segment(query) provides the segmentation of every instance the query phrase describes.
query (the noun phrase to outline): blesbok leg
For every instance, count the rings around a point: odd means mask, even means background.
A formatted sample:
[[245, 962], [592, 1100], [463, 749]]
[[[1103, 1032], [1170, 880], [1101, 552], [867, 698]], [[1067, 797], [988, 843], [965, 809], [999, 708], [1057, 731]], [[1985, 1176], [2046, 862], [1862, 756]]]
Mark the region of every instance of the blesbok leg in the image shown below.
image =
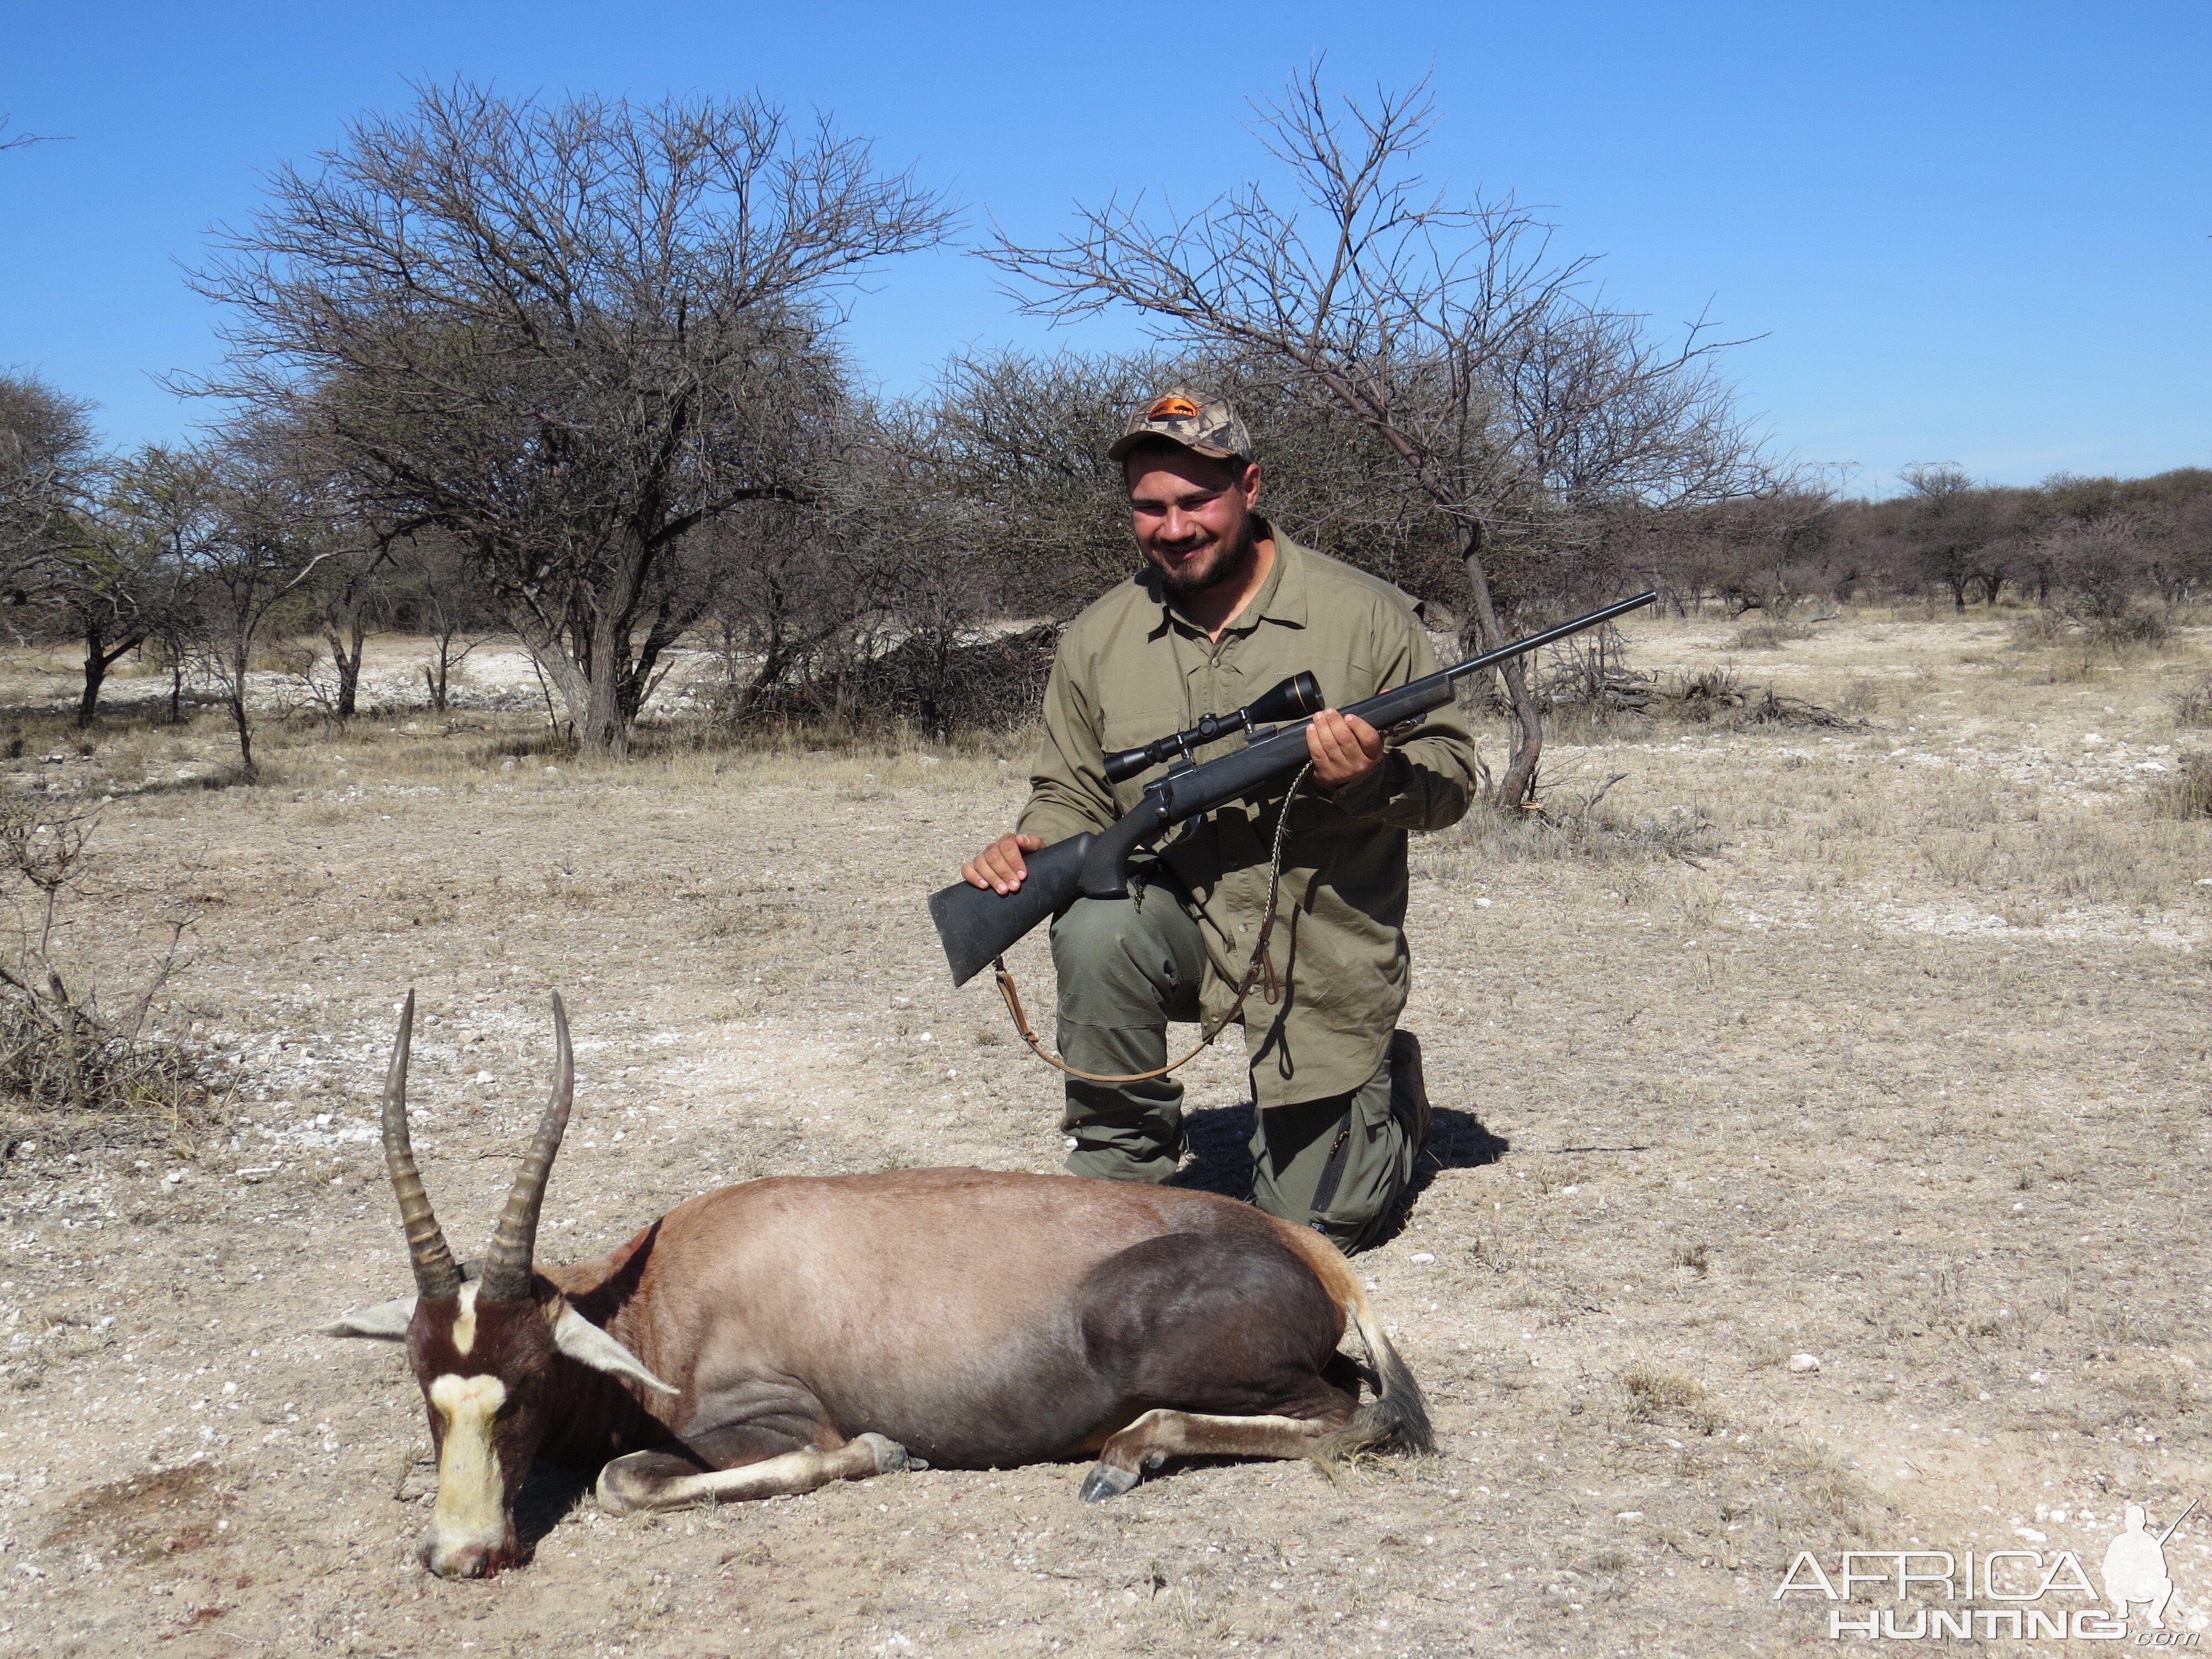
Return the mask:
[[[1121, 1425], [1101, 1442], [1099, 1461], [1083, 1485], [1082, 1497], [1093, 1502], [1130, 1490], [1144, 1472], [1177, 1455], [1297, 1458], [1310, 1455], [1324, 1433], [1351, 1420], [1357, 1395], [1338, 1385], [1340, 1316], [1306, 1263], [1269, 1235], [1229, 1237], [1175, 1234], [1145, 1241], [1103, 1262], [1086, 1284], [1082, 1328], [1087, 1355], [1101, 1374], [1113, 1377], [1119, 1403], [1099, 1426]], [[1178, 1401], [1176, 1409], [1153, 1407], [1159, 1401]]]
[[617, 1458], [604, 1467], [596, 1487], [601, 1508], [614, 1514], [684, 1507], [697, 1504], [740, 1502], [811, 1492], [830, 1482], [927, 1467], [884, 1436], [866, 1432], [830, 1450], [808, 1446], [728, 1468], [702, 1469], [693, 1457], [674, 1451], [647, 1450]]
[[1329, 1425], [1280, 1415], [1237, 1417], [1154, 1408], [1107, 1441], [1079, 1492], [1084, 1502], [1095, 1502], [1127, 1492], [1138, 1483], [1145, 1469], [1157, 1469], [1170, 1456], [1247, 1456], [1294, 1460], [1311, 1454]]

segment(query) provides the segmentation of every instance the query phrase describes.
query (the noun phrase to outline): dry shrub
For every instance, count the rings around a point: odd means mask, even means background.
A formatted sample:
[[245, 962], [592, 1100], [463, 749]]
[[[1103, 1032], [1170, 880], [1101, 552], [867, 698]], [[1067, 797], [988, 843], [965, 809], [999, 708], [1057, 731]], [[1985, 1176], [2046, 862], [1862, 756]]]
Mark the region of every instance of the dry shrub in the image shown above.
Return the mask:
[[[1592, 732], [1604, 728], [1614, 716], [1647, 713], [1657, 692], [1655, 676], [1626, 665], [1626, 641], [1618, 629], [1608, 624], [1580, 636], [1571, 637], [1550, 648], [1533, 687], [1540, 708], [1552, 716], [1557, 728], [1577, 726]], [[1505, 713], [1505, 706], [1495, 677], [1482, 676], [1496, 713]]]
[[2106, 648], [2116, 653], [2166, 645], [2173, 636], [2174, 624], [2167, 611], [2130, 608], [2106, 614], [2081, 614], [2070, 610], [2056, 608], [2040, 610], [2014, 620], [2010, 627], [2011, 642], [2016, 647], [2034, 648], [2073, 645]]
[[725, 723], [745, 727], [794, 723], [811, 726], [830, 722], [860, 731], [878, 732], [905, 724], [941, 742], [963, 733], [1002, 732], [1032, 720], [1042, 699], [1061, 630], [1055, 624], [1042, 624], [985, 639], [953, 639], [916, 634], [878, 654], [854, 659], [810, 682], [787, 685], [729, 712]]
[[1802, 698], [1779, 695], [1770, 686], [1747, 705], [1733, 724], [1741, 726], [1775, 726], [1850, 728], [1863, 723]]
[[70, 991], [50, 954], [64, 895], [81, 887], [91, 866], [90, 847], [99, 813], [16, 807], [0, 813], [0, 867], [13, 877], [21, 942], [0, 969], [0, 1103], [19, 1123], [61, 1113], [94, 1121], [109, 1136], [185, 1142], [215, 1117], [223, 1086], [214, 1072], [183, 1047], [143, 1033], [148, 1011], [173, 971], [185, 923], [173, 925], [167, 944], [121, 1018], [104, 1015], [95, 994]]
[[1771, 687], [1750, 686], [1737, 679], [1731, 666], [1717, 665], [1678, 675], [1661, 688], [1654, 712], [1663, 712], [1691, 723], [1739, 729], [1762, 726], [1855, 727], [1863, 723], [1799, 697], [1778, 694]]
[[1850, 681], [1843, 697], [1838, 702], [1837, 711], [1841, 714], [1856, 717], [1867, 715], [1875, 711], [1880, 701], [1879, 684], [1870, 677], [1858, 676]]
[[2212, 675], [2208, 675], [2171, 695], [2177, 724], [2196, 727], [2212, 726]]
[[1664, 690], [1665, 699], [1680, 717], [1698, 723], [1711, 723], [1729, 711], [1744, 707], [1747, 694], [1729, 666], [1719, 665], [1678, 676]]
[[227, 1085], [181, 1045], [119, 1030], [67, 996], [58, 979], [43, 996], [9, 975], [0, 982], [0, 1102], [19, 1131], [61, 1112], [80, 1120], [73, 1127], [94, 1127], [121, 1139], [186, 1145], [217, 1117]]
[[2015, 618], [2009, 626], [2010, 642], [2018, 648], [2033, 648], [2060, 644], [2076, 632], [2076, 625], [2062, 612], [2045, 609], [2033, 611]]
[[1864, 1535], [1869, 1529], [1869, 1510], [1875, 1505], [1871, 1493], [1845, 1462], [1825, 1444], [1795, 1448], [1784, 1461], [1785, 1484], [1791, 1495], [1814, 1513], [1832, 1518], [1853, 1534]]
[[1448, 879], [1471, 878], [1504, 860], [1559, 860], [1603, 864], [1672, 858], [1690, 861], [1718, 850], [1718, 830], [1705, 809], [1676, 805], [1664, 812], [1633, 817], [1616, 813], [1604, 805], [1604, 797], [1626, 774], [1615, 774], [1594, 788], [1577, 793], [1540, 779], [1538, 804], [1518, 812], [1474, 811], [1452, 829], [1415, 842], [1414, 867], [1422, 874]]
[[2212, 753], [2196, 753], [2181, 757], [2174, 771], [2159, 783], [2154, 793], [2154, 803], [2162, 817], [2183, 820], [2212, 817]]
[[1718, 1431], [1725, 1421], [1722, 1414], [1710, 1401], [1704, 1389], [1693, 1381], [1638, 1363], [1620, 1372], [1619, 1381], [1630, 1396], [1630, 1413], [1632, 1420], [1656, 1425], [1680, 1425], [1708, 1437]]
[[1814, 631], [1810, 626], [1770, 621], [1746, 626], [1738, 631], [1732, 643], [1734, 648], [1742, 650], [1778, 650], [1787, 643], [1813, 637]]
[[2098, 618], [2091, 625], [2092, 636], [2100, 644], [2117, 647], [2162, 646], [2172, 641], [2173, 628], [2165, 611], [2154, 610], [2129, 611], [2117, 616]]

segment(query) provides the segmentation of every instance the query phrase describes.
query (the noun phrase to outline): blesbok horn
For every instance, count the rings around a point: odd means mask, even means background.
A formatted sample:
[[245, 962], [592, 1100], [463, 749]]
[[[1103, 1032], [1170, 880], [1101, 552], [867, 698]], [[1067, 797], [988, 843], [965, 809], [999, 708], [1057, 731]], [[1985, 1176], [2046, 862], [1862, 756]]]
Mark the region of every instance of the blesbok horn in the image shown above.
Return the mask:
[[443, 1236], [414, 1158], [406, 1112], [405, 1090], [416, 995], [410, 988], [406, 997], [383, 1098], [380, 1129], [386, 1161], [401, 1214], [418, 1292], [423, 1297], [447, 1298], [458, 1295], [463, 1280]]
[[534, 1253], [534, 1241], [550, 1169], [568, 1124], [574, 1090], [573, 1056], [564, 1006], [557, 992], [552, 1000], [557, 1050], [556, 1079], [549, 1104], [531, 1143], [496, 1227], [482, 1273], [479, 1297], [487, 1303], [517, 1302], [527, 1297]]

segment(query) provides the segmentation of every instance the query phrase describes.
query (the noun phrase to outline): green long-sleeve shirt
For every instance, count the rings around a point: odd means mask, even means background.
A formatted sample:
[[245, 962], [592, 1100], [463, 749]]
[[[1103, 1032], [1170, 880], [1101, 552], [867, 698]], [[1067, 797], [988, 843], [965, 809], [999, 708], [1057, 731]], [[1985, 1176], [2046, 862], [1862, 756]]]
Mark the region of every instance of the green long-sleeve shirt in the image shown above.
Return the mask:
[[[1043, 702], [1044, 734], [1018, 829], [1049, 842], [1107, 826], [1135, 804], [1158, 769], [1116, 786], [1105, 781], [1103, 756], [1193, 726], [1205, 713], [1230, 713], [1301, 669], [1315, 673], [1330, 707], [1341, 707], [1435, 671], [1438, 665], [1410, 599], [1389, 585], [1275, 534], [1273, 566], [1257, 595], [1214, 641], [1168, 604], [1149, 569], [1107, 592], [1073, 622], [1060, 644]], [[1243, 1010], [1258, 1104], [1272, 1108], [1356, 1090], [1376, 1072], [1407, 994], [1409, 959], [1405, 936], [1408, 831], [1447, 828], [1466, 811], [1477, 775], [1474, 743], [1449, 704], [1395, 739], [1374, 772], [1329, 796], [1309, 780], [1294, 805], [1284, 860], [1280, 912], [1267, 951], [1281, 989], [1272, 1006], [1256, 988]], [[1266, 902], [1271, 838], [1287, 778], [1263, 795], [1228, 805], [1176, 832], [1158, 850], [1164, 864], [1196, 903], [1211, 962], [1202, 1000], [1209, 1021], [1226, 1009], [1256, 939]], [[1234, 750], [1241, 738], [1197, 751], [1201, 760]]]

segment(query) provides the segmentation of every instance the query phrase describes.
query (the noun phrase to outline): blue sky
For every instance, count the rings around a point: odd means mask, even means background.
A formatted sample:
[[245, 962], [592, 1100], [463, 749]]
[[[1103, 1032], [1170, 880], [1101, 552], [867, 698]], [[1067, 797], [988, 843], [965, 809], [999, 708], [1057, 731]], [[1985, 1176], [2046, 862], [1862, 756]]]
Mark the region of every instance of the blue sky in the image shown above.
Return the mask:
[[[171, 398], [152, 377], [213, 362], [215, 316], [183, 283], [212, 226], [247, 216], [266, 167], [335, 143], [349, 113], [404, 103], [409, 78], [487, 78], [510, 93], [744, 93], [827, 112], [967, 204], [969, 223], [1041, 239], [1067, 224], [1070, 204], [1143, 187], [1194, 208], [1255, 168], [1248, 104], [1317, 52], [1349, 88], [1433, 77], [1440, 118], [1425, 171], [1458, 194], [1508, 192], [1544, 206], [1565, 252], [1598, 253], [1610, 298], [1669, 322], [1706, 312], [1738, 337], [1731, 370], [1778, 448], [1807, 461], [1856, 464], [1857, 488], [1880, 492], [1907, 461], [1950, 459], [1992, 481], [2031, 482], [2057, 470], [2131, 474], [2212, 462], [2212, 6], [2191, 3], [2076, 5], [1280, 4], [1227, 9], [808, 4], [111, 5], [0, 0], [0, 107], [21, 131], [70, 138], [0, 155], [0, 366], [32, 369], [101, 405], [100, 421], [118, 444], [181, 435], [204, 410]], [[982, 343], [1124, 345], [1135, 331], [1110, 319], [1051, 332], [1016, 315], [983, 264], [952, 250], [890, 266], [854, 304], [847, 337], [864, 372], [890, 391], [917, 389], [951, 350]]]

